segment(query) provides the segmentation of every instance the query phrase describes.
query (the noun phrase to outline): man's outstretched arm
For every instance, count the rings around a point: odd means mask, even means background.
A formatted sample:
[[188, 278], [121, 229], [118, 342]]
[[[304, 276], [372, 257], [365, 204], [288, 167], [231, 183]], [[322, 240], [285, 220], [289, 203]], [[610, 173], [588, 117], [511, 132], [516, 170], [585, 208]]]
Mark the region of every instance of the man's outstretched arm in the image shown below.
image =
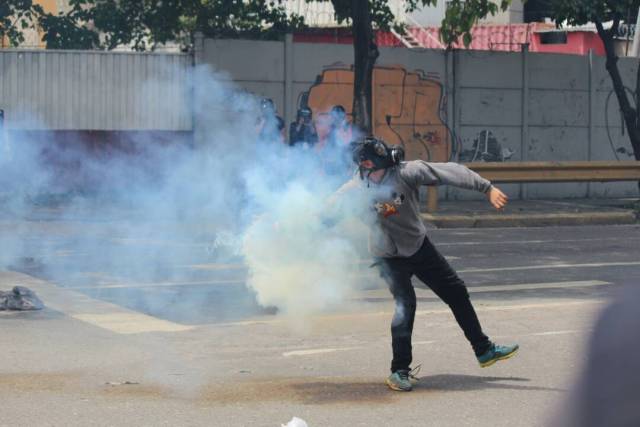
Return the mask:
[[500, 209], [506, 205], [508, 198], [501, 190], [491, 184], [491, 182], [482, 177], [462, 164], [452, 162], [444, 163], [431, 163], [420, 160], [407, 162], [401, 170], [402, 177], [410, 183], [416, 186], [425, 185], [449, 185], [465, 189], [478, 191], [486, 194], [489, 201], [495, 208]]

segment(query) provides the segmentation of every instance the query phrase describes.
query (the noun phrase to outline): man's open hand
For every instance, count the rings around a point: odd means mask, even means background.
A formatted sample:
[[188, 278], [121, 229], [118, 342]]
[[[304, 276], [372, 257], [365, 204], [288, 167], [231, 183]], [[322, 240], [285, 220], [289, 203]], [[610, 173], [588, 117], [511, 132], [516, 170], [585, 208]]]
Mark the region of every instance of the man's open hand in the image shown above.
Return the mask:
[[497, 209], [501, 209], [505, 207], [508, 201], [508, 196], [495, 186], [491, 186], [489, 190], [486, 193], [488, 199], [493, 206]]

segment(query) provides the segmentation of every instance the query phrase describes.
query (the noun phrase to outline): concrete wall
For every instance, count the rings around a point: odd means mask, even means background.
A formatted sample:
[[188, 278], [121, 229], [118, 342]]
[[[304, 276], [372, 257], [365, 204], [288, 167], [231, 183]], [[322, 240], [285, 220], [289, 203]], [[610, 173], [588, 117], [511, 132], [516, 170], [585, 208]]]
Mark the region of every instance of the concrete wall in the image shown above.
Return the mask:
[[187, 84], [187, 75], [192, 65], [192, 57], [187, 55], [61, 51], [0, 50], [0, 108], [5, 110], [6, 126], [10, 129], [26, 129], [122, 131], [146, 130], [179, 131], [191, 131], [190, 95]]
[[[503, 161], [632, 159], [631, 150], [603, 58], [593, 56], [467, 51], [451, 52], [381, 47], [374, 78], [373, 104], [375, 133], [390, 142], [404, 145], [409, 157], [443, 161], [489, 160], [503, 153], [511, 154]], [[191, 115], [192, 93], [188, 90], [187, 75], [195, 59], [188, 55], [53, 51], [0, 50], [0, 108], [5, 110], [7, 128], [20, 130], [99, 131], [100, 140], [112, 138], [104, 132], [154, 131], [188, 133], [198, 128]], [[303, 105], [311, 106], [318, 121], [334, 104], [341, 104], [350, 112], [352, 105], [352, 47], [348, 45], [294, 43], [289, 35], [284, 42], [196, 39], [195, 64], [209, 65], [240, 88], [273, 99], [287, 124], [294, 120], [297, 108]], [[511, 196], [530, 198], [545, 197], [630, 196], [638, 194], [634, 183], [565, 183], [547, 184], [504, 185]], [[621, 58], [618, 66], [628, 88], [635, 87], [638, 59]], [[448, 188], [441, 196], [452, 199], [478, 196], [468, 192]]]
[[[510, 152], [512, 157], [504, 161], [603, 160], [632, 160], [630, 144], [623, 129], [617, 104], [603, 58], [592, 56], [474, 51], [445, 52], [399, 48], [381, 48], [374, 79], [374, 99], [375, 133], [394, 143], [403, 143], [412, 157], [462, 161], [480, 160], [487, 141], [495, 153]], [[294, 43], [288, 37], [285, 42], [203, 41], [197, 61], [225, 71], [240, 86], [259, 95], [273, 98], [281, 115], [290, 124], [297, 108], [307, 99], [317, 119], [332, 104], [340, 103], [351, 111], [351, 87], [348, 74], [353, 60], [352, 46]], [[637, 196], [636, 183], [555, 183], [545, 184], [503, 185], [511, 195], [524, 198], [601, 196]], [[636, 59], [622, 58], [618, 63], [627, 87], [635, 87]], [[447, 189], [442, 196], [452, 199], [478, 197], [466, 191]]]

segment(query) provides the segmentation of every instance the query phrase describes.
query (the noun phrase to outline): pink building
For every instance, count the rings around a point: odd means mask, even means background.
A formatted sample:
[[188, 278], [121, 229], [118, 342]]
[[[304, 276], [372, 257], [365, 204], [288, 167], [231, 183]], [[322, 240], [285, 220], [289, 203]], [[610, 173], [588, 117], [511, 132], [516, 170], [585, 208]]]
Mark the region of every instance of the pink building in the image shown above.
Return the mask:
[[[524, 44], [529, 44], [529, 52], [559, 53], [579, 55], [587, 55], [591, 48], [598, 55], [605, 55], [604, 46], [598, 35], [595, 31], [586, 28], [568, 29], [556, 29], [555, 25], [544, 23], [527, 23], [522, 24], [488, 25], [476, 25], [472, 31], [472, 42], [468, 48], [474, 50], [506, 51], [519, 52]], [[390, 32], [376, 31], [377, 46], [437, 49], [445, 49], [439, 37], [439, 27], [409, 27], [405, 35]], [[349, 28], [325, 28], [294, 34], [294, 42], [314, 42], [348, 44], [352, 44], [352, 37]], [[461, 41], [453, 45], [456, 49], [465, 49], [464, 45]]]

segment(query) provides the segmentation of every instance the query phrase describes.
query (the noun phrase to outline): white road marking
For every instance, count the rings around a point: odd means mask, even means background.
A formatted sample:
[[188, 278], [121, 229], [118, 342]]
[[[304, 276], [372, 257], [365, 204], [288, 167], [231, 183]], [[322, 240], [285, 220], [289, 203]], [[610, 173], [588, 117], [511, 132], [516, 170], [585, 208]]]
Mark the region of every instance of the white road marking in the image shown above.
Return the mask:
[[477, 241], [455, 242], [437, 242], [434, 244], [438, 247], [445, 246], [474, 246], [478, 245], [482, 246], [491, 245], [516, 244], [533, 244], [554, 243], [552, 244], [561, 243], [575, 243], [595, 241], [597, 242], [606, 241], [619, 241], [623, 238], [625, 240], [633, 240], [640, 239], [640, 235], [637, 237], [633, 236], [615, 237], [592, 238], [578, 239], [558, 239], [544, 240], [540, 239], [536, 240], [513, 240], [491, 241]]
[[427, 341], [412, 341], [412, 345], [427, 345], [436, 343], [438, 341], [433, 340], [429, 340]]
[[[476, 312], [507, 311], [514, 311], [528, 309], [540, 309], [563, 308], [570, 306], [595, 305], [603, 305], [607, 303], [603, 301], [567, 301], [569, 302], [545, 303], [521, 304], [517, 305], [489, 306], [483, 306], [478, 304], [475, 308]], [[421, 310], [416, 311], [416, 316], [423, 316], [433, 314], [451, 314], [451, 309], [440, 309], [438, 310]], [[389, 316], [393, 313], [389, 312]]]
[[244, 279], [210, 279], [212, 280], [192, 281], [186, 281], [182, 282], [178, 281], [168, 282], [144, 283], [125, 283], [101, 284], [93, 286], [82, 285], [80, 286], [65, 286], [64, 289], [104, 289], [141, 288], [169, 287], [188, 286], [194, 286], [225, 285], [244, 285], [247, 281]]
[[[248, 266], [244, 264], [228, 264], [208, 263], [203, 264], [195, 264], [182, 266], [183, 268], [187, 268], [197, 270], [210, 270], [214, 271], [225, 270], [244, 270], [248, 269]], [[359, 259], [354, 261], [355, 264], [360, 265], [369, 265], [375, 262], [371, 259]]]
[[[603, 238], [570, 239], [546, 240], [527, 240], [479, 241], [457, 242], [446, 242], [436, 243], [437, 247], [452, 246], [497, 245], [510, 244], [531, 244], [554, 243], [577, 243], [591, 241], [619, 241], [621, 237], [607, 237]], [[457, 270], [461, 273], [468, 272], [516, 271], [519, 270], [528, 270], [554, 268], [583, 268], [596, 267], [617, 266], [640, 265], [640, 262], [612, 262], [610, 263], [563, 264], [549, 264], [533, 266], [502, 267], [498, 268], [471, 269]], [[196, 270], [219, 271], [230, 271], [237, 270], [244, 271], [248, 270], [248, 266], [241, 264], [229, 264], [208, 263], [202, 264], [186, 265], [182, 267]], [[374, 261], [370, 259], [361, 259], [354, 262], [357, 265], [370, 265]], [[462, 258], [457, 256], [445, 255], [448, 260], [457, 260]], [[631, 237], [624, 237], [625, 240], [635, 240], [640, 238], [640, 237]]]
[[211, 270], [215, 271], [220, 270], [243, 270], [247, 269], [247, 266], [243, 264], [225, 264], [210, 263], [206, 264], [196, 264], [183, 266], [186, 268], [198, 270]]
[[[610, 282], [595, 280], [587, 281], [546, 282], [542, 283], [530, 283], [503, 285], [471, 286], [467, 288], [469, 293], [498, 292], [504, 292], [524, 290], [553, 289], [557, 288], [561, 289], [565, 288], [588, 287], [614, 285]], [[375, 290], [363, 291], [354, 299], [365, 297], [369, 299], [375, 298], [384, 299], [391, 299], [391, 295], [387, 289], [373, 289]], [[432, 292], [416, 279], [416, 283], [420, 286], [415, 288], [417, 296], [433, 296]]]
[[[381, 345], [378, 343], [373, 342], [368, 346], [336, 348], [326, 348], [303, 350], [299, 350], [282, 353], [282, 356], [286, 357], [297, 356], [307, 356], [326, 353], [330, 353], [342, 351], [361, 350], [371, 346]], [[517, 338], [532, 337], [540, 337], [561, 335], [582, 334], [587, 334], [593, 331], [590, 329], [585, 329], [583, 330], [568, 330], [546, 331], [522, 334], [518, 334]], [[428, 341], [413, 341], [411, 345], [426, 345], [435, 344], [442, 341], [434, 340], [430, 340]], [[497, 335], [492, 338], [514, 338], [515, 336]], [[389, 345], [385, 341], [384, 346]]]
[[479, 309], [481, 311], [501, 311], [526, 309], [549, 308], [560, 308], [573, 306], [594, 305], [605, 305], [609, 302], [605, 300], [589, 300], [587, 301], [567, 301], [544, 303], [519, 304], [515, 305], [506, 305], [484, 306]]
[[114, 243], [126, 245], [155, 245], [164, 246], [181, 247], [196, 248], [200, 247], [205, 248], [210, 245], [207, 243], [183, 242], [167, 239], [159, 239], [137, 238], [112, 238], [108, 240]]
[[282, 356], [286, 357], [297, 356], [304, 356], [320, 354], [329, 353], [340, 351], [345, 351], [361, 349], [363, 347], [346, 347], [344, 348], [323, 348], [317, 349], [299, 350], [282, 353]]
[[45, 307], [61, 312], [70, 317], [103, 329], [120, 334], [129, 334], [151, 332], [175, 332], [191, 330], [195, 326], [178, 324], [141, 313], [110, 303], [93, 299], [85, 295], [24, 274], [11, 272], [0, 272], [0, 278], [8, 278], [11, 282], [20, 283], [32, 289], [45, 303]]
[[535, 290], [539, 289], [562, 288], [587, 287], [610, 285], [613, 284], [609, 282], [596, 280], [591, 280], [587, 281], [574, 281], [558, 282], [536, 283], [505, 285], [477, 286], [468, 287], [468, 291], [471, 293], [482, 292], [500, 292], [522, 290]]
[[[605, 306], [608, 301], [562, 301], [562, 302], [507, 305], [489, 306], [478, 304], [475, 307], [476, 312], [509, 311], [514, 311], [534, 309], [550, 309], [571, 307], [578, 306]], [[387, 317], [391, 318], [393, 311], [385, 311], [368, 312], [337, 314], [331, 314], [314, 316], [314, 319], [335, 320], [347, 320], [370, 317]], [[259, 325], [281, 324], [287, 322], [284, 318], [276, 317], [233, 322], [221, 323], [210, 325], [223, 327], [238, 326], [243, 327]], [[439, 314], [451, 315], [451, 309], [444, 309], [420, 310], [416, 311], [416, 316], [441, 315]]]
[[640, 265], [640, 262], [635, 261], [633, 262], [620, 262], [598, 263], [568, 264], [548, 264], [528, 266], [505, 267], [489, 268], [475, 268], [458, 270], [459, 273], [484, 272], [503, 271], [535, 270], [546, 269], [575, 268], [588, 268], [601, 267], [624, 266], [631, 266]]
[[[80, 290], [89, 289], [93, 290], [102, 289], [140, 289], [162, 287], [196, 286], [229, 285], [246, 285], [246, 278], [234, 278], [232, 279], [215, 279], [195, 281], [186, 281], [182, 282], [178, 281], [147, 283], [116, 283], [102, 284], [91, 286], [84, 285], [76, 286], [65, 286], [64, 289], [75, 289]], [[530, 290], [552, 288], [558, 288], [581, 287], [610, 285], [612, 283], [596, 280], [590, 281], [575, 281], [525, 284], [478, 286], [468, 287], [469, 293], [490, 292], [498, 292], [520, 290]], [[389, 296], [388, 291], [384, 290], [380, 290], [368, 291], [367, 296], [371, 297], [380, 296]], [[371, 277], [368, 275], [353, 275], [358, 278]], [[425, 289], [417, 287], [416, 291], [420, 292]], [[382, 295], [371, 295], [376, 292], [384, 294]], [[370, 276], [377, 279], [376, 274]]]
[[191, 330], [193, 326], [178, 324], [133, 311], [123, 309], [122, 307], [113, 305], [110, 313], [99, 314], [95, 313], [77, 313], [71, 314], [71, 317], [104, 329], [121, 334], [131, 334], [147, 332], [177, 332]]
[[553, 331], [534, 333], [528, 335], [535, 336], [540, 336], [559, 335], [582, 333], [590, 330], [582, 330], [584, 331], [578, 330], [561, 330], [559, 331]]

